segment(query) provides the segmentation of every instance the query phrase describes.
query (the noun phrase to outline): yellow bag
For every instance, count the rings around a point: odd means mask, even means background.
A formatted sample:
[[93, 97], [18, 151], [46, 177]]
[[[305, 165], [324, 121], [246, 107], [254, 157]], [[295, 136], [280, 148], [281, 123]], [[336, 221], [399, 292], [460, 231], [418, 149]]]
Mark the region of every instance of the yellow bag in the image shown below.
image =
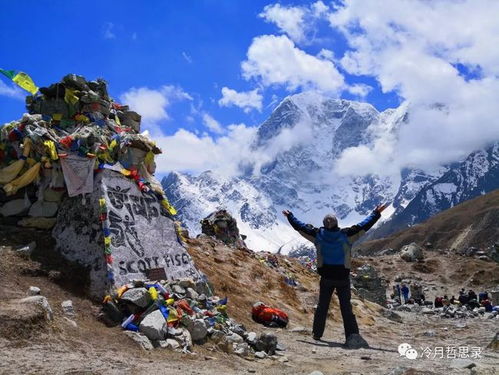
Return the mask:
[[[8, 166], [0, 170], [0, 184], [4, 184], [8, 183], [14, 179], [19, 173], [25, 165], [25, 159], [21, 159], [16, 161]], [[23, 156], [26, 157], [29, 155], [32, 144], [31, 140], [29, 138], [25, 138], [24, 143]]]
[[36, 179], [38, 178], [40, 170], [41, 165], [40, 161], [32, 167], [19, 177], [3, 187], [3, 188], [7, 195], [12, 195], [16, 193], [19, 189], [32, 183]]
[[55, 144], [54, 142], [50, 140], [46, 140], [45, 142], [44, 140], [44, 145], [46, 148], [46, 150], [52, 160], [58, 160], [58, 155]]

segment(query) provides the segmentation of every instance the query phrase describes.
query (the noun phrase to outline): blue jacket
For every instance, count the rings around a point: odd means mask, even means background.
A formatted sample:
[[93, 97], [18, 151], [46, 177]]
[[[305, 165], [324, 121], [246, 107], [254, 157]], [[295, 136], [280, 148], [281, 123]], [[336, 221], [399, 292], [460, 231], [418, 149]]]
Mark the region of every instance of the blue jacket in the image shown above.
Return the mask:
[[332, 229], [320, 228], [316, 228], [309, 224], [305, 224], [299, 221], [292, 213], [288, 215], [288, 220], [292, 227], [307, 239], [314, 243], [317, 251], [317, 266], [318, 270], [324, 266], [344, 266], [340, 268], [351, 269], [351, 248], [353, 243], [370, 229], [377, 221], [381, 216], [379, 212], [373, 211], [368, 217], [358, 224], [350, 227], [341, 229], [338, 227]]

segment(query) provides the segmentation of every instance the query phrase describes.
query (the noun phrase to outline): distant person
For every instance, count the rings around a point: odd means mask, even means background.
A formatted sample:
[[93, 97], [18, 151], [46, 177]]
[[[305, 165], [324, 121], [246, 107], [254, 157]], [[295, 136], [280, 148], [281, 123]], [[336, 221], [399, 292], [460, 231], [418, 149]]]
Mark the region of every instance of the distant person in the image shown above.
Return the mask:
[[443, 299], [442, 300], [443, 305], [445, 306], [449, 306], [450, 302], [447, 295], [444, 295]]
[[479, 293], [478, 300], [480, 302], [482, 302], [482, 300], [488, 299], [488, 292], [486, 291]]
[[464, 306], [468, 304], [469, 298], [467, 294], [466, 295], [463, 288], [460, 292], [459, 298], [458, 299], [461, 305]]
[[302, 223], [288, 210], [283, 211], [292, 227], [304, 237], [314, 243], [317, 251], [317, 271], [321, 277], [320, 282], [319, 302], [315, 313], [313, 325], [313, 339], [320, 340], [324, 332], [331, 297], [335, 289], [339, 299], [346, 340], [345, 345], [350, 348], [360, 348], [369, 346], [359, 333], [357, 322], [352, 310], [351, 301], [350, 271], [351, 265], [351, 248], [353, 243], [373, 226], [381, 216], [381, 212], [385, 209], [387, 205], [378, 205], [368, 217], [358, 224], [347, 228], [339, 228], [337, 218], [333, 215], [326, 215], [323, 220], [323, 227], [317, 228], [309, 224]]
[[473, 300], [477, 300], [477, 296], [475, 292], [474, 291], [470, 289], [468, 292], [468, 297], [470, 301]]
[[437, 296], [434, 301], [434, 306], [435, 308], [439, 308], [443, 307], [443, 298], [439, 296]]
[[449, 302], [451, 303], [449, 304], [456, 304], [457, 302], [457, 301], [454, 296], [451, 296], [451, 298]]
[[402, 284], [401, 291], [404, 299], [404, 303], [408, 303], [409, 297], [409, 289], [407, 285], [406, 284]]
[[485, 311], [487, 312], [491, 312], [493, 311], [493, 307], [489, 299], [487, 298], [482, 300], [481, 303], [482, 306], [485, 307]]

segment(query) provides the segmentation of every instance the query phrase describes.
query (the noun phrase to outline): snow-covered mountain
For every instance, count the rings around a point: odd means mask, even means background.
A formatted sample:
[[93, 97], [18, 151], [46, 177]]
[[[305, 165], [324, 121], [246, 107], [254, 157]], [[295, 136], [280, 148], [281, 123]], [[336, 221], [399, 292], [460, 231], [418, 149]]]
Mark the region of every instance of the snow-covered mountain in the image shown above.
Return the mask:
[[[396, 109], [389, 109], [380, 113], [370, 104], [338, 99], [332, 99], [308, 92], [287, 97], [260, 126], [251, 146], [255, 155], [263, 156], [245, 163], [241, 176], [228, 178], [220, 175], [215, 171], [208, 171], [196, 176], [192, 176], [175, 172], [164, 178], [162, 183], [169, 199], [179, 212], [180, 218], [194, 235], [200, 232], [200, 220], [219, 207], [224, 207], [237, 218], [241, 233], [248, 235], [247, 245], [255, 250], [277, 251], [280, 247], [284, 254], [303, 240], [289, 225], [281, 213], [281, 209], [290, 209], [302, 221], [320, 225], [325, 214], [334, 213], [339, 217], [341, 225], [351, 225], [361, 220], [381, 201], [393, 202], [384, 217], [403, 210], [420, 189], [437, 179], [442, 173], [430, 174], [410, 169], [399, 175], [387, 176], [369, 175], [361, 177], [340, 176], [334, 172], [334, 163], [346, 148], [372, 144], [380, 134], [396, 134], [398, 128], [406, 118], [406, 109], [404, 105]], [[360, 175], [363, 171], [351, 171]]]
[[499, 188], [499, 141], [485, 149], [473, 152], [461, 162], [453, 164], [449, 170], [433, 182], [421, 189], [417, 193], [404, 209], [400, 210], [389, 220], [371, 233], [369, 238], [379, 238], [384, 237], [397, 231], [422, 222], [436, 214], [463, 202], [487, 193]]

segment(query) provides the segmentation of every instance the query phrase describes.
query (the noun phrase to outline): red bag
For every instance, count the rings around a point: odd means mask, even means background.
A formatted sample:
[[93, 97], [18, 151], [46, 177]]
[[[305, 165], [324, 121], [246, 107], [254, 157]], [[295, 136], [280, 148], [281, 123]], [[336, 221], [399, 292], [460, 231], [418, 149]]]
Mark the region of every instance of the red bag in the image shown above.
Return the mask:
[[252, 312], [252, 317], [255, 322], [271, 327], [279, 327], [283, 328], [287, 326], [289, 319], [287, 314], [283, 311], [279, 309], [266, 306], [266, 305], [261, 302], [259, 302], [253, 305]]

